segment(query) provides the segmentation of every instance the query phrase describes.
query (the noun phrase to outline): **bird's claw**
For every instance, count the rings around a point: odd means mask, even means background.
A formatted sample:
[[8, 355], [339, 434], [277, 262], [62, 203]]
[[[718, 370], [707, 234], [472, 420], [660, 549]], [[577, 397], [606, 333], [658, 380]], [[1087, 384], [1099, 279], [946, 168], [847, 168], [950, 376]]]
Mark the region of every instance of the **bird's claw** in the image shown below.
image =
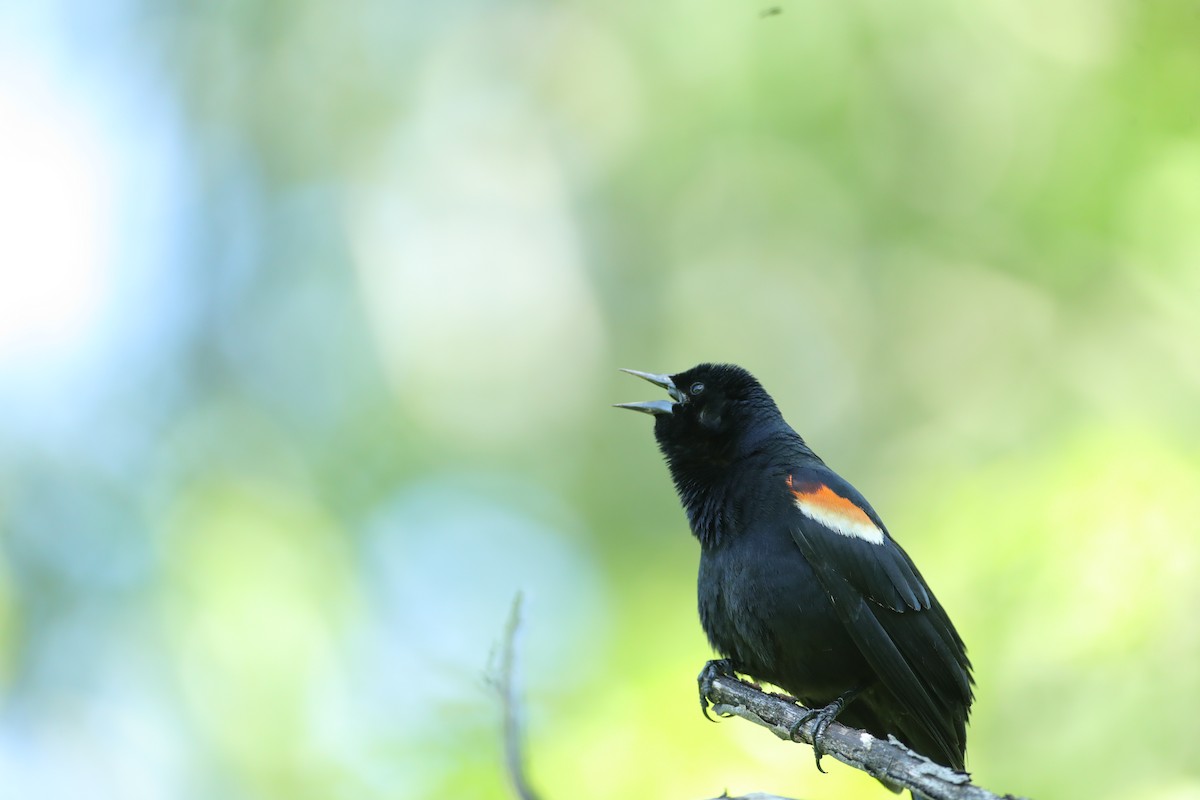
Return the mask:
[[709, 660], [698, 676], [699, 699], [704, 716], [711, 721], [716, 721], [709, 715], [709, 703], [708, 696], [712, 688], [712, 684], [715, 679], [721, 677], [735, 677], [735, 669], [733, 663], [728, 659]]
[[826, 732], [829, 726], [844, 709], [847, 701], [840, 697], [821, 709], [809, 710], [789, 729], [789, 738], [795, 741], [801, 728], [809, 722], [815, 720], [812, 731], [811, 738], [817, 768], [821, 773], [826, 773], [821, 764], [821, 760], [826, 751], [823, 743]]

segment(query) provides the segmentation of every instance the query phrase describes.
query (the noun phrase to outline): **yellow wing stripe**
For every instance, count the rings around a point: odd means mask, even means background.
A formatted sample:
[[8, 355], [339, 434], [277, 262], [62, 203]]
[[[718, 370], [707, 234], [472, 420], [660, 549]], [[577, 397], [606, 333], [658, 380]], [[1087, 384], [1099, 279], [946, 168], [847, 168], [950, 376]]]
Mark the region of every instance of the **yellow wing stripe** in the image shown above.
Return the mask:
[[790, 474], [787, 479], [788, 486], [795, 499], [794, 504], [805, 516], [821, 524], [836, 533], [851, 538], [856, 538], [874, 544], [883, 544], [884, 533], [861, 508], [848, 499], [837, 494], [826, 485], [818, 483], [806, 484], [798, 488], [794, 486]]

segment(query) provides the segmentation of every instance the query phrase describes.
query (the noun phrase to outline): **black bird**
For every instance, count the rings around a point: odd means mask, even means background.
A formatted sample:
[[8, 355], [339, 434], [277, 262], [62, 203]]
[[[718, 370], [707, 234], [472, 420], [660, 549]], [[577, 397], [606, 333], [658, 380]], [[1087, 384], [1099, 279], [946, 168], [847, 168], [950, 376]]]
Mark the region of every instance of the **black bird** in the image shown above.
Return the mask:
[[973, 697], [971, 668], [961, 636], [907, 554], [892, 538], [878, 515], [855, 488], [827, 466], [785, 421], [772, 398], [748, 371], [733, 365], [703, 364], [671, 376], [624, 370], [666, 389], [672, 399], [618, 405], [655, 416], [654, 433], [701, 551], [698, 581], [699, 617], [712, 646], [724, 659], [710, 662], [701, 678], [737, 672], [779, 686], [815, 712], [817, 766], [822, 753], [819, 738], [834, 718], [883, 738], [890, 734], [932, 760], [959, 770], [964, 768], [967, 717]]

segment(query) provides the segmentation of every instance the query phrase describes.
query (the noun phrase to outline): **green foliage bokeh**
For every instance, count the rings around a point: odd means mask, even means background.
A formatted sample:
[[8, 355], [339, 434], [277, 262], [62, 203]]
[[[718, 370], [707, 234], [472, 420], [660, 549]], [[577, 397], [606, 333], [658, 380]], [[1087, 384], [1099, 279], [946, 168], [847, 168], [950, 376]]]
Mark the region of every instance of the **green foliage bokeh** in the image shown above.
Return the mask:
[[[63, 1], [40, 30], [66, 52], [84, 94], [107, 85], [123, 123], [116, 174], [141, 158], [161, 168], [162, 206], [122, 219], [121, 242], [153, 238], [151, 292], [113, 291], [114, 317], [163, 316], [157, 335], [120, 338], [79, 393], [53, 391], [69, 422], [29, 434], [19, 413], [0, 420], [0, 794], [57, 798], [344, 798], [506, 796], [497, 702], [483, 677], [513, 594], [527, 592], [523, 647], [531, 777], [547, 796], [697, 798], [764, 790], [808, 799], [886, 797], [875, 781], [838, 765], [817, 774], [809, 752], [735, 720], [712, 726], [699, 717], [693, 678], [710, 654], [693, 609], [696, 553], [644, 419], [607, 406], [653, 395], [617, 367], [673, 373], [701, 361], [735, 361], [756, 372], [812, 447], [867, 495], [929, 579], [967, 641], [979, 681], [967, 765], [989, 789], [1041, 798], [1200, 799], [1200, 312], [1200, 15], [1185, 2], [781, 2], [778, 15], [747, 2], [132, 2], [91, 5]], [[37, 406], [17, 380], [6, 380], [0, 399]]]

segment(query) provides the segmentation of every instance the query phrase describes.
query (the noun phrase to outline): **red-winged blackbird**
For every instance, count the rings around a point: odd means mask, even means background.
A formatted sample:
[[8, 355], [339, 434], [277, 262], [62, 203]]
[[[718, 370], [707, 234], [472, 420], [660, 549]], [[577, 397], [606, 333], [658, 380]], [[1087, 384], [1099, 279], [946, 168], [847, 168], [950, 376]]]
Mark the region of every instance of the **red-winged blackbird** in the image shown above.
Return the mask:
[[973, 697], [971, 667], [961, 638], [908, 555], [891, 537], [879, 517], [858, 491], [829, 468], [785, 421], [772, 398], [748, 371], [733, 365], [704, 364], [671, 376], [624, 370], [666, 389], [672, 399], [619, 405], [655, 415], [655, 435], [701, 550], [698, 584], [700, 620], [713, 648], [725, 658], [710, 663], [701, 677], [738, 672], [781, 687], [815, 712], [818, 768], [821, 754], [819, 738], [834, 718], [883, 738], [890, 733], [921, 754], [958, 770], [964, 767], [966, 724]]

